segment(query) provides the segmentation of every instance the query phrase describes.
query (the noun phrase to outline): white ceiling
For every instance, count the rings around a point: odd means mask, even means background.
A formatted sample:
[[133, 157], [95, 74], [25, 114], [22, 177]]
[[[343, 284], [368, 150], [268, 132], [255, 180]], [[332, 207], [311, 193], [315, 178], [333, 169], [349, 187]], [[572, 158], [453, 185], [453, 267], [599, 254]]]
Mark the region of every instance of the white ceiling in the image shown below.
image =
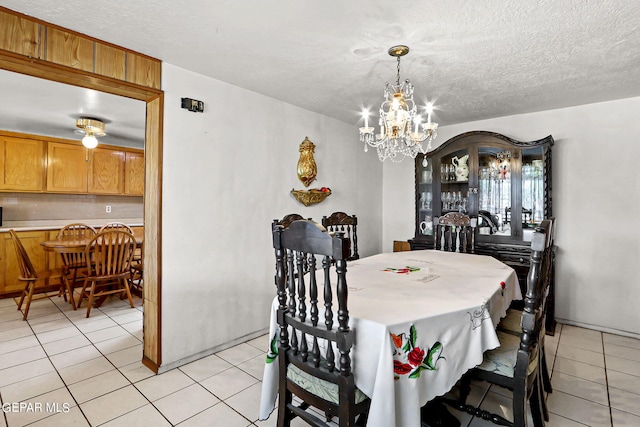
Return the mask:
[[145, 118], [146, 104], [141, 101], [50, 81], [11, 72], [0, 70], [0, 84], [2, 96], [0, 98], [0, 129], [40, 135], [46, 135], [69, 139], [81, 139], [83, 135], [74, 132], [76, 119], [80, 117], [89, 117], [98, 118], [105, 122], [107, 135], [98, 139], [101, 143], [119, 146], [143, 148], [145, 133]]
[[[354, 124], [354, 134], [364, 106], [376, 112], [382, 99], [384, 81], [395, 81], [396, 63], [386, 52], [391, 45], [407, 44], [412, 50], [401, 62], [401, 79], [409, 78], [416, 87], [415, 98], [421, 106], [428, 100], [435, 102], [435, 119], [443, 125], [629, 97], [640, 96], [640, 2], [633, 0], [474, 0], [421, 1], [319, 0], [192, 0], [180, 3], [173, 0], [114, 0], [90, 4], [81, 0], [2, 0], [3, 6], [145, 54], [172, 64], [276, 98]], [[66, 111], [67, 117], [78, 113], [77, 109]], [[116, 117], [113, 112], [105, 112], [106, 117]]]

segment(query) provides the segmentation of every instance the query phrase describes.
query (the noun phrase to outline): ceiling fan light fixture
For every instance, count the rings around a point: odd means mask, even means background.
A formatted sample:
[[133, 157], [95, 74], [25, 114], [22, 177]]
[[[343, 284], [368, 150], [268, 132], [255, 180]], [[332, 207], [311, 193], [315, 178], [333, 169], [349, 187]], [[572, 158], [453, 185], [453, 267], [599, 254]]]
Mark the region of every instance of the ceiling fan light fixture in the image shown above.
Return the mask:
[[106, 135], [105, 130], [105, 123], [100, 120], [93, 118], [85, 117], [81, 117], [76, 120], [76, 127], [80, 129], [85, 135], [82, 139], [82, 144], [87, 148], [91, 149], [97, 147], [98, 143], [97, 137], [101, 137]]

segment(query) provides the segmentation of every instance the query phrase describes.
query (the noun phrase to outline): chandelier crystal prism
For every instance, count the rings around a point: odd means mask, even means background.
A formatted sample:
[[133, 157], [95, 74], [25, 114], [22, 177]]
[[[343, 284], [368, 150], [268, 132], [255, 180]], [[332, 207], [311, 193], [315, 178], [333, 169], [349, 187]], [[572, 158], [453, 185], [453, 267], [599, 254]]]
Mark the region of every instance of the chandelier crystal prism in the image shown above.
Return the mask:
[[[381, 105], [379, 112], [379, 122], [380, 132], [376, 135], [374, 127], [369, 127], [368, 120], [368, 111], [363, 111], [364, 121], [364, 126], [359, 128], [360, 140], [364, 145], [364, 151], [367, 152], [369, 146], [376, 148], [378, 157], [381, 162], [389, 159], [394, 162], [401, 162], [406, 156], [414, 159], [420, 153], [424, 154], [431, 150], [431, 141], [436, 137], [438, 124], [431, 121], [433, 106], [431, 102], [426, 104], [427, 121], [423, 124], [421, 116], [417, 114], [417, 108], [413, 98], [414, 87], [408, 79], [400, 83], [400, 59], [409, 52], [409, 47], [401, 45], [391, 47], [388, 51], [389, 55], [397, 58], [397, 77], [395, 85], [386, 82], [384, 93], [385, 100]], [[427, 140], [426, 148], [421, 144]]]

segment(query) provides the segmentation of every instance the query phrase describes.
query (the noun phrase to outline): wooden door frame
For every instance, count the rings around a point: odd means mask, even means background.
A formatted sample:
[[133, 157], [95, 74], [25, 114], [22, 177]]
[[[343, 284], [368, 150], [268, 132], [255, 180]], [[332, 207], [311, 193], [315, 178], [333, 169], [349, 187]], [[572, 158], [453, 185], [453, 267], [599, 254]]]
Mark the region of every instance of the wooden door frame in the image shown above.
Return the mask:
[[143, 337], [144, 342], [142, 363], [157, 373], [161, 362], [161, 264], [162, 152], [162, 136], [164, 91], [99, 75], [14, 53], [0, 49], [0, 69], [14, 72], [139, 100], [146, 102], [145, 161], [144, 224], [144, 240], [145, 244], [144, 259], [145, 271]]

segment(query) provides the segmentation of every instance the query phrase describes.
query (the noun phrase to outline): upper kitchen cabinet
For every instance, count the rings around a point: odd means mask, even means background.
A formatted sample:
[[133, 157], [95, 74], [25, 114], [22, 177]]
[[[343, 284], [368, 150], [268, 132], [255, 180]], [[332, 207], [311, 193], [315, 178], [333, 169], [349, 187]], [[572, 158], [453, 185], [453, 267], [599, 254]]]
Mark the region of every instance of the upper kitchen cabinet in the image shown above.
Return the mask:
[[42, 192], [44, 189], [45, 175], [45, 145], [43, 141], [34, 139], [5, 136], [0, 136], [0, 190], [6, 191], [29, 192]]
[[125, 159], [125, 177], [124, 190], [125, 194], [141, 196], [144, 194], [144, 176], [145, 168], [144, 152], [137, 152], [127, 151]]
[[47, 184], [46, 188], [47, 192], [82, 193], [87, 193], [88, 188], [87, 184], [88, 164], [86, 160], [86, 149], [81, 145], [77, 145], [55, 142], [48, 142], [47, 157]]
[[125, 161], [125, 151], [102, 148], [94, 148], [89, 151], [88, 186], [88, 192], [91, 194], [124, 194]]

